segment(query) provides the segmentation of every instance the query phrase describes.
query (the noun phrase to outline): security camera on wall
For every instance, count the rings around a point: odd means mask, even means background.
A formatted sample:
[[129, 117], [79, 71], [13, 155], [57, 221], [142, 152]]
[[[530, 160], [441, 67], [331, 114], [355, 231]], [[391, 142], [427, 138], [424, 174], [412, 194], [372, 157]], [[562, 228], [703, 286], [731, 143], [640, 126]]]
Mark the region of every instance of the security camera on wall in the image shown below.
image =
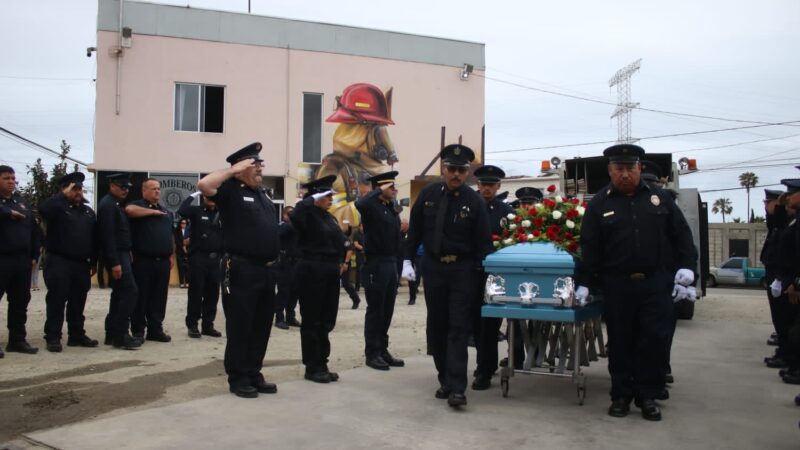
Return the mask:
[[95, 47], [87, 47], [86, 51], [86, 55], [87, 57], [91, 57], [93, 52], [94, 52], [98, 49]]

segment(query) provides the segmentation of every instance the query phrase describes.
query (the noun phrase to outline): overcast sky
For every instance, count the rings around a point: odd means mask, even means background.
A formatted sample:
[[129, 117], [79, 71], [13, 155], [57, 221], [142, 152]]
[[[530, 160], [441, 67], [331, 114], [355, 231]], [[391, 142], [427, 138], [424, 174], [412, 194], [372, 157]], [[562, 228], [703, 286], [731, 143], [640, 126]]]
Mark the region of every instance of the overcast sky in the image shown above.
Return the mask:
[[[439, 0], [372, 1], [251, 0], [253, 14], [325, 22], [474, 41], [486, 43], [487, 76], [501, 81], [486, 80], [487, 162], [499, 165], [514, 175], [536, 175], [542, 158], [599, 155], [608, 144], [552, 147], [617, 139], [617, 122], [610, 118], [617, 97], [607, 82], [617, 70], [641, 57], [641, 70], [632, 76], [632, 99], [644, 108], [727, 120], [681, 116], [637, 110], [632, 115], [632, 136], [643, 138], [791, 121], [798, 124], [641, 140], [640, 144], [649, 152], [668, 152], [697, 159], [700, 172], [682, 177], [681, 187], [696, 187], [702, 191], [738, 187], [738, 174], [750, 169], [760, 177], [759, 185], [774, 185], [782, 178], [800, 177], [794, 165], [800, 164], [800, 2], [796, 0], [718, 0], [504, 1]], [[86, 58], [86, 48], [96, 43], [97, 0], [1, 0], [0, 9], [0, 126], [57, 150], [62, 138], [72, 145], [72, 156], [87, 163], [93, 161], [94, 88], [95, 58]], [[56, 160], [0, 135], [0, 161], [14, 165], [24, 183], [24, 166], [41, 156], [49, 167]], [[155, 2], [246, 13], [248, 0], [160, 0]], [[733, 217], [746, 217], [746, 194], [741, 190], [702, 193], [708, 203], [725, 196], [733, 200]], [[760, 187], [751, 195], [751, 205], [759, 215], [763, 191]], [[542, 90], [602, 101], [594, 102], [546, 93]], [[710, 221], [721, 221], [721, 216], [711, 215]]]

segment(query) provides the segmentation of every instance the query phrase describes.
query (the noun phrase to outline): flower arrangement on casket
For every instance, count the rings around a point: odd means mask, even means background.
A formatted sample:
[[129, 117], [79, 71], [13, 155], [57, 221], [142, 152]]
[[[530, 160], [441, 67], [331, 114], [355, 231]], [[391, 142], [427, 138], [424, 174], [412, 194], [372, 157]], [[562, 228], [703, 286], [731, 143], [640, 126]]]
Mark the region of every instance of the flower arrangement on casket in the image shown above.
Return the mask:
[[550, 185], [547, 189], [548, 197], [528, 208], [517, 208], [514, 213], [508, 214], [501, 235], [493, 235], [493, 244], [496, 249], [500, 249], [520, 243], [533, 242], [550, 242], [580, 259], [580, 229], [586, 205], [577, 199], [567, 199], [559, 194], [555, 185]]

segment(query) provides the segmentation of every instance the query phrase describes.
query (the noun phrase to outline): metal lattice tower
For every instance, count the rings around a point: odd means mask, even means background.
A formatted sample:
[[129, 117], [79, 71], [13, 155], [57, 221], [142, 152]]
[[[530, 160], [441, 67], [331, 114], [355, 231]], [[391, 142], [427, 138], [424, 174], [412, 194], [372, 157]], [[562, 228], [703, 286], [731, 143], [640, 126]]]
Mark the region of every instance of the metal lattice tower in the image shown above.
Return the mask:
[[618, 143], [633, 143], [639, 140], [631, 137], [631, 110], [637, 107], [639, 103], [633, 103], [630, 101], [631, 93], [631, 76], [640, 69], [641, 59], [639, 59], [617, 71], [609, 81], [609, 86], [612, 87], [616, 86], [618, 99], [617, 106], [610, 118], [617, 118], [618, 134]]

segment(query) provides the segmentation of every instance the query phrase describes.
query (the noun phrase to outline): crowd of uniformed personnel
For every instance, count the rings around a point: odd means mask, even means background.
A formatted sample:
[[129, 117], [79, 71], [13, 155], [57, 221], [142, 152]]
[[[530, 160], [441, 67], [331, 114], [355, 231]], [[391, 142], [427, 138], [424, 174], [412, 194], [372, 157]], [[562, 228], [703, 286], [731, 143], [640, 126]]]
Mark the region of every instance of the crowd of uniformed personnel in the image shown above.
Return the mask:
[[[70, 173], [60, 180], [61, 192], [37, 206], [46, 227], [44, 244], [48, 257], [44, 277], [48, 287], [45, 338], [49, 352], [61, 351], [62, 328], [66, 316], [69, 346], [96, 347], [98, 342], [85, 334], [83, 308], [98, 259], [110, 273], [111, 297], [105, 323], [105, 344], [122, 349], [138, 349], [145, 341], [170, 342], [163, 327], [170, 270], [175, 263], [176, 247], [188, 243], [188, 303], [185, 325], [191, 338], [222, 336], [214, 325], [221, 290], [227, 340], [224, 361], [230, 392], [247, 399], [278, 391], [261, 373], [274, 318], [278, 327], [299, 326], [305, 378], [316, 383], [337, 382], [340, 376], [329, 367], [330, 335], [336, 324], [341, 279], [355, 257], [337, 219], [330, 214], [335, 176], [322, 177], [305, 184], [304, 198], [278, 218], [276, 206], [262, 187], [261, 143], [254, 143], [228, 156], [229, 167], [212, 172], [198, 182], [198, 191], [181, 204], [177, 214], [189, 223], [176, 239], [173, 215], [160, 204], [160, 184], [153, 178], [142, 182], [142, 200], [125, 202], [132, 185], [128, 173], [107, 175], [110, 192], [99, 201], [96, 215], [83, 197], [83, 173]], [[395, 205], [397, 172], [384, 173], [365, 180], [372, 187], [355, 203], [363, 224], [357, 243], [363, 253], [358, 281], [365, 289], [364, 353], [366, 366], [383, 371], [405, 364], [389, 352], [389, 334], [400, 277], [413, 283], [424, 271], [428, 353], [433, 355], [439, 386], [434, 395], [456, 408], [467, 404], [467, 341], [472, 335], [478, 352], [472, 390], [488, 389], [498, 365], [498, 343], [501, 321], [479, 317], [486, 277], [481, 262], [494, 251], [491, 235], [500, 233], [511, 207], [498, 192], [505, 174], [499, 167], [486, 165], [475, 170], [478, 192], [466, 185], [475, 153], [465, 145], [453, 144], [441, 149], [442, 179], [423, 188], [411, 209], [409, 224], [402, 223]], [[642, 174], [644, 149], [627, 143], [607, 148], [609, 183], [587, 206], [582, 229], [582, 259], [576, 267], [577, 298], [602, 291], [609, 339], [609, 371], [612, 379], [610, 416], [627, 416], [631, 400], [641, 408], [644, 419], [661, 420], [658, 400], [664, 400], [665, 382], [671, 382], [668, 353], [675, 327], [673, 301], [696, 298], [694, 285], [697, 254], [688, 225], [670, 193]], [[767, 364], [781, 369], [785, 382], [800, 384], [800, 306], [798, 301], [800, 248], [800, 179], [783, 180], [787, 193], [767, 191], [768, 237], [762, 257], [772, 284], [769, 295], [779, 346]], [[34, 208], [17, 195], [14, 169], [0, 165], [0, 293], [8, 298], [8, 351], [33, 354], [39, 350], [27, 343], [25, 326], [32, 265], [38, 260], [42, 236], [34, 221]], [[540, 190], [525, 187], [516, 193], [519, 201], [529, 205], [543, 198]], [[295, 316], [295, 303], [299, 300], [302, 323]]]

